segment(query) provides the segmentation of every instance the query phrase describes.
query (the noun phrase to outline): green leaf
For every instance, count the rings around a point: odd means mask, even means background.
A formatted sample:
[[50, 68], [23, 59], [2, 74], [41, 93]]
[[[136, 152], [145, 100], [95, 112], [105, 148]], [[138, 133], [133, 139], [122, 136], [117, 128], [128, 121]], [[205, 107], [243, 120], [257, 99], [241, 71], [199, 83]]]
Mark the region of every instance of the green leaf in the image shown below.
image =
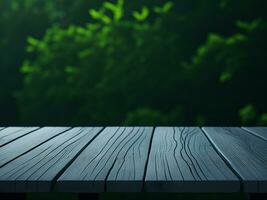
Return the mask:
[[250, 121], [254, 120], [257, 114], [256, 110], [253, 105], [249, 104], [239, 110], [239, 115], [241, 119], [242, 122], [245, 123], [252, 122]]
[[89, 15], [90, 14], [92, 18], [97, 19], [102, 16], [100, 15], [102, 14], [98, 13], [100, 12], [94, 9], [90, 9], [89, 11]]
[[223, 72], [220, 77], [219, 79], [221, 83], [223, 83], [230, 80], [232, 77], [232, 73], [228, 72]]
[[227, 45], [236, 45], [234, 44], [240, 43], [246, 41], [246, 39], [247, 39], [245, 35], [241, 34], [236, 34], [232, 36], [227, 39], [226, 42]]
[[236, 22], [237, 27], [244, 30], [249, 32], [254, 30], [262, 26], [264, 26], [262, 27], [266, 26], [266, 22], [260, 19], [256, 19], [256, 20], [251, 21], [253, 22], [248, 22], [240, 21], [240, 20]]
[[64, 70], [65, 70], [65, 72], [69, 74], [72, 74], [78, 71], [77, 70], [75, 67], [71, 66], [66, 66]]
[[124, 1], [123, 0], [119, 0], [117, 4], [113, 4], [109, 2], [106, 2], [103, 4], [104, 8], [108, 9], [109, 10], [113, 13], [114, 19], [115, 21], [119, 21], [123, 16], [123, 5]]
[[33, 66], [28, 62], [30, 61], [25, 61], [22, 66], [21, 65], [20, 72], [21, 72], [25, 74], [27, 74], [31, 73], [38, 70], [37, 69], [37, 68]]
[[149, 11], [147, 7], [145, 6], [143, 6], [141, 12], [134, 11], [133, 13], [133, 17], [138, 21], [144, 21], [149, 15]]
[[160, 14], [168, 13], [173, 7], [173, 2], [170, 1], [166, 3], [161, 7], [158, 6], [154, 7], [154, 12]]
[[107, 9], [111, 10], [112, 11], [116, 11], [117, 7], [116, 5], [109, 2], [104, 2], [103, 6]]
[[259, 121], [259, 125], [267, 125], [267, 113], [265, 113], [261, 115]]
[[19, 10], [19, 6], [18, 2], [12, 1], [11, 5], [11, 9], [14, 11], [18, 11]]
[[36, 39], [32, 37], [28, 37], [27, 40], [28, 44], [32, 46], [37, 46], [39, 41]]
[[108, 24], [112, 21], [111, 20], [108, 16], [103, 13], [103, 10], [100, 10], [98, 11], [94, 9], [90, 9], [89, 12], [89, 13], [93, 19], [99, 20], [106, 24]]

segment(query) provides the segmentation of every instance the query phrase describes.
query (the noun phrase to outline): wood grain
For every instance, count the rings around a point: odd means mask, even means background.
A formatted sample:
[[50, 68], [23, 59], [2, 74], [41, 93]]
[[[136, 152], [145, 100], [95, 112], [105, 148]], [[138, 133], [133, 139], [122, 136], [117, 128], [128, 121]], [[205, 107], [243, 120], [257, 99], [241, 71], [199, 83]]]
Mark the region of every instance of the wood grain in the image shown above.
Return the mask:
[[265, 140], [267, 140], [267, 127], [242, 127], [243, 129], [248, 131]]
[[36, 131], [30, 133], [25, 136], [18, 139], [4, 146], [0, 147], [0, 167], [4, 167], [3, 166], [17, 157], [21, 155], [52, 138], [56, 136], [69, 129], [70, 128], [64, 127], [46, 127], [39, 129]]
[[48, 192], [52, 190], [52, 185], [56, 177], [82, 150], [99, 132], [102, 128], [98, 127], [92, 128], [85, 128], [77, 127], [70, 130], [59, 135], [34, 149], [9, 163], [0, 169], [0, 192]]
[[1, 147], [15, 140], [28, 134], [33, 131], [38, 129], [40, 127], [8, 127], [1, 131], [0, 132], [0, 147]]
[[138, 192], [142, 191], [155, 192], [243, 192], [261, 193], [267, 192], [267, 144], [265, 127], [205, 127], [201, 129], [197, 127], [158, 127], [153, 131], [153, 127], [108, 127], [103, 130], [99, 127], [78, 127], [70, 129], [69, 127], [46, 127], [38, 129], [34, 127], [8, 127], [0, 130], [0, 192], [46, 192], [50, 191], [67, 192]]
[[159, 192], [235, 192], [240, 191], [240, 187], [239, 180], [216, 152], [208, 140], [203, 133], [200, 128], [192, 127], [187, 128], [181, 127], [157, 127], [153, 137], [145, 181], [145, 187], [146, 191]]
[[108, 127], [101, 132], [96, 138], [77, 158], [58, 180], [57, 185], [57, 190], [61, 191], [76, 192], [96, 192], [111, 191], [115, 192], [130, 191], [141, 191], [147, 158], [148, 157], [149, 145], [152, 134], [152, 128], [148, 127]]
[[244, 191], [249, 192], [267, 192], [267, 141], [255, 136], [240, 128], [234, 127], [204, 127], [203, 129], [210, 140], [219, 151], [221, 155], [225, 158], [232, 167], [240, 176], [244, 185]]

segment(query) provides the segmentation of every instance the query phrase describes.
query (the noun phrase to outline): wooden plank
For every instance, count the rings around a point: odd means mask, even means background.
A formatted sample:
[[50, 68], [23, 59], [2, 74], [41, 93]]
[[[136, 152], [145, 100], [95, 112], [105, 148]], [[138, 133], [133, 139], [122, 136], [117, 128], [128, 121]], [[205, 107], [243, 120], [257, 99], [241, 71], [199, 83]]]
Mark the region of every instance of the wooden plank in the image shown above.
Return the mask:
[[210, 140], [220, 153], [228, 162], [232, 167], [240, 176], [242, 180], [244, 187], [244, 192], [267, 192], [267, 141], [255, 136], [240, 128], [234, 127], [225, 128], [221, 127], [205, 127], [203, 129]]
[[243, 129], [248, 131], [257, 136], [265, 140], [267, 140], [267, 127], [242, 127]]
[[145, 190], [151, 192], [236, 192], [240, 191], [240, 187], [239, 180], [216, 152], [208, 140], [203, 133], [200, 128], [192, 127], [187, 128], [181, 127], [157, 127], [154, 134], [148, 163], [145, 181]]
[[0, 147], [1, 147], [15, 140], [28, 134], [33, 131], [38, 129], [40, 127], [9, 127], [1, 131], [0, 132]]
[[100, 131], [102, 128], [98, 127], [92, 128], [87, 127], [87, 128], [76, 127], [55, 137], [52, 139], [14, 160], [6, 165], [0, 169], [0, 192], [47, 192], [51, 191], [53, 182], [56, 177], [59, 173], [63, 171], [68, 165], [83, 149]]
[[116, 192], [129, 191], [141, 191], [142, 187], [146, 163], [153, 129], [150, 127], [109, 127], [103, 130], [98, 137], [88, 146], [62, 175], [58, 180], [56, 189], [57, 191], [80, 192], [96, 192], [111, 191]]
[[69, 129], [70, 128], [64, 127], [46, 127], [42, 128], [37, 130], [38, 131], [31, 132], [31, 133], [8, 144], [2, 147], [0, 147], [0, 167], [2, 167], [6, 164], [14, 159], [19, 156], [41, 144], [56, 136]]

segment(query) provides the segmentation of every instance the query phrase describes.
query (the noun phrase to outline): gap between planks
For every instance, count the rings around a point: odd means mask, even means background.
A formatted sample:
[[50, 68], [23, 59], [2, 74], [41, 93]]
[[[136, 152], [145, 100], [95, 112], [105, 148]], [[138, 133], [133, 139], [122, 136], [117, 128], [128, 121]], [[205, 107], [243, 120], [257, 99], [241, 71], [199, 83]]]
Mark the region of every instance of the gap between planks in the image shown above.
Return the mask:
[[[4, 131], [4, 132], [10, 128], [18, 128], [18, 130], [13, 131], [15, 132], [11, 132], [8, 134], [14, 134], [18, 133], [24, 129], [31, 128], [31, 130], [27, 131], [24, 133], [23, 133], [20, 135], [15, 136], [12, 140], [12, 138], [5, 142], [1, 144], [0, 142], [0, 147], [2, 147], [10, 143], [15, 141], [16, 140], [21, 138], [31, 133], [39, 130], [40, 129], [42, 128], [40, 127], [5, 127], [7, 128], [0, 129], [0, 139], [1, 137], [1, 132]], [[5, 137], [8, 135], [4, 136]]]
[[[5, 162], [2, 164], [0, 164], [0, 168], [3, 167], [9, 163], [22, 156], [26, 154], [36, 148], [40, 146], [48, 141], [65, 132], [73, 128], [69, 127], [65, 127], [64, 126], [65, 130], [63, 130], [56, 134], [48, 138], [36, 145], [31, 148], [30, 148], [27, 150], [26, 150], [22, 153], [15, 156], [14, 157], [14, 158], [9, 159]], [[43, 128], [48, 128], [46, 127], [41, 127], [41, 128], [36, 130], [30, 133], [33, 133], [37, 131], [39, 131]], [[18, 140], [14, 140], [13, 142], [20, 141]], [[7, 146], [2, 146], [4, 147], [0, 147], [0, 148], [4, 148]], [[24, 136], [26, 136], [30, 135], [28, 134], [26, 135]], [[13, 143], [8, 143], [11, 144]], [[57, 128], [56, 126], [55, 128]], [[61, 128], [63, 128], [62, 126]], [[20, 139], [22, 139], [21, 137]]]
[[254, 130], [254, 131], [250, 129], [255, 128], [253, 127], [240, 127], [241, 129], [259, 138], [263, 140], [267, 141], [267, 132], [265, 137], [258, 133]]
[[52, 181], [51, 186], [51, 191], [52, 191], [56, 192], [55, 188], [57, 180], [76, 159], [84, 150], [86, 148], [95, 140], [95, 138], [99, 136], [106, 127], [101, 127], [101, 128], [95, 136], [90, 140], [89, 140], [87, 144], [83, 146], [77, 154], [65, 165], [66, 166], [62, 168]]
[[145, 169], [143, 179], [142, 189], [141, 189], [143, 193], [145, 190], [145, 180], [147, 172], [147, 168], [149, 160], [149, 159], [151, 152], [152, 143], [156, 127], [154, 125], [153, 128], [150, 140], [148, 152], [147, 158], [145, 166]]
[[242, 180], [241, 175], [235, 170], [227, 159], [223, 154], [217, 146], [216, 148], [216, 144], [213, 143], [208, 136], [204, 130], [203, 127], [200, 127], [201, 130], [205, 137], [206, 137], [213, 148], [225, 163], [228, 167], [236, 176], [239, 180], [240, 186], [240, 192], [243, 192], [244, 186], [244, 184]]

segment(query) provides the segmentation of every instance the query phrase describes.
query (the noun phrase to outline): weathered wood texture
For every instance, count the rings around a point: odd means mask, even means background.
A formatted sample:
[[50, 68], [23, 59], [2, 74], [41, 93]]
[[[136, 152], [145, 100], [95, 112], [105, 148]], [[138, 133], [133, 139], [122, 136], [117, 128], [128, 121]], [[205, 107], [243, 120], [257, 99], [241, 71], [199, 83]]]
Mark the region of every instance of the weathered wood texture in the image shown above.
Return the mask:
[[1, 147], [23, 136], [30, 133], [31, 132], [38, 129], [38, 127], [9, 127], [0, 131], [0, 147]]
[[68, 165], [99, 132], [102, 129], [98, 127], [94, 128], [81, 128], [77, 127], [67, 131], [57, 136], [45, 143], [41, 145], [29, 152], [23, 155], [9, 163], [0, 169], [0, 191], [15, 192], [41, 192], [47, 192], [51, 190], [52, 185], [55, 180], [56, 176], [65, 169]]
[[249, 192], [267, 192], [267, 141], [255, 136], [252, 134], [240, 128], [232, 127], [222, 128], [224, 127], [205, 127], [203, 129], [210, 140], [217, 149], [220, 154], [224, 157], [231, 166], [240, 176], [244, 185], [244, 191]]
[[93, 193], [106, 191], [111, 192], [138, 192], [142, 191], [155, 192], [238, 192], [267, 193], [267, 152], [266, 127], [206, 127], [202, 128], [194, 127], [158, 127], [154, 129], [150, 127], [109, 127], [105, 128], [97, 127], [46, 127], [42, 128], [34, 127], [8, 127], [0, 130], [0, 192], [49, 192], [47, 191]]
[[6, 145], [2, 147], [0, 147], [0, 167], [11, 161], [17, 157], [34, 148], [39, 145], [56, 136], [67, 130], [69, 128], [63, 127], [45, 127], [33, 132]]
[[267, 140], [267, 127], [242, 127], [243, 129], [248, 131], [265, 140]]
[[84, 150], [58, 180], [57, 185], [57, 190], [61, 191], [78, 192], [88, 191], [89, 192], [118, 191], [141, 191], [145, 172], [145, 167], [147, 159], [152, 132], [152, 128], [146, 127], [108, 127]]
[[203, 133], [200, 128], [158, 127], [155, 131], [153, 138], [151, 150], [148, 164], [145, 182], [147, 192], [148, 191], [179, 192], [235, 192], [240, 191], [240, 186], [238, 178], [233, 173], [213, 148], [208, 140]]

